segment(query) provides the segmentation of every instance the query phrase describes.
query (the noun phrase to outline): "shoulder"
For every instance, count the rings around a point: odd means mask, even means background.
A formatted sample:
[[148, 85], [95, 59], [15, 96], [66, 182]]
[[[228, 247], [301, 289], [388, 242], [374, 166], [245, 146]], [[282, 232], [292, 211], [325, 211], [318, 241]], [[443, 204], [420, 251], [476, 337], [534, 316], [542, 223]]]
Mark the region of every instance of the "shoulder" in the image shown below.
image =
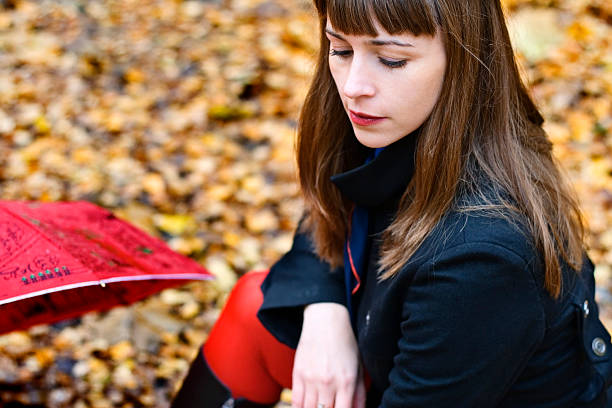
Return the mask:
[[463, 206], [454, 208], [445, 214], [431, 232], [418, 252], [422, 256], [434, 260], [445, 253], [474, 253], [489, 253], [507, 257], [509, 261], [525, 265], [537, 263], [539, 259], [537, 248], [527, 226], [526, 217], [507, 208], [499, 207], [488, 207], [477, 203], [471, 207]]
[[540, 303], [542, 296], [544, 272], [541, 257], [527, 226], [526, 217], [503, 206], [485, 205], [477, 198], [469, 197], [469, 205], [458, 205], [444, 215], [425, 240], [407, 266], [409, 279], [415, 284], [434, 285], [441, 280], [448, 280], [455, 283], [455, 288], [465, 295], [475, 295], [475, 292], [485, 292], [494, 297], [513, 289], [519, 289], [529, 296], [532, 302]]
[[[507, 336], [513, 336], [520, 332], [520, 338], [526, 339], [527, 334], [534, 348], [544, 334], [546, 323], [546, 314], [543, 298], [543, 287], [537, 276], [544, 274], [539, 265], [537, 253], [520, 219], [515, 219], [511, 215], [482, 210], [466, 211], [454, 210], [444, 216], [403, 271], [406, 285], [402, 308], [404, 316], [419, 325], [420, 321], [416, 314], [432, 313], [435, 317], [439, 335], [453, 334], [458, 325], [469, 327], [478, 334], [484, 329], [497, 331], [508, 329]], [[524, 343], [516, 342], [518, 348]]]
[[[546, 321], [542, 285], [543, 271], [539, 264], [538, 252], [534, 247], [522, 220], [510, 214], [482, 210], [466, 211], [454, 210], [444, 216], [403, 271], [408, 284], [404, 300], [404, 312], [413, 315], [410, 311], [432, 308], [448, 327], [474, 320], [479, 321], [486, 327], [497, 327], [496, 321], [500, 324], [509, 321], [518, 326], [526, 321], [534, 322], [530, 329], [534, 337], [541, 338]], [[493, 313], [497, 320], [483, 316]]]

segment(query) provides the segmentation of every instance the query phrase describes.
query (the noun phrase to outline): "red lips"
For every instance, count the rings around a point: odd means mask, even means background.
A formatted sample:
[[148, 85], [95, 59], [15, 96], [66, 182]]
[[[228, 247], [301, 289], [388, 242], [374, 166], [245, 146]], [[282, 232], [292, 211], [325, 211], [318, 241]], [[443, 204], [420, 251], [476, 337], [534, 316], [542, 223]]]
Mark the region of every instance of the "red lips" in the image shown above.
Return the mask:
[[352, 122], [357, 125], [362, 126], [368, 126], [376, 124], [380, 122], [386, 118], [382, 117], [370, 115], [360, 112], [356, 112], [349, 109], [349, 116]]

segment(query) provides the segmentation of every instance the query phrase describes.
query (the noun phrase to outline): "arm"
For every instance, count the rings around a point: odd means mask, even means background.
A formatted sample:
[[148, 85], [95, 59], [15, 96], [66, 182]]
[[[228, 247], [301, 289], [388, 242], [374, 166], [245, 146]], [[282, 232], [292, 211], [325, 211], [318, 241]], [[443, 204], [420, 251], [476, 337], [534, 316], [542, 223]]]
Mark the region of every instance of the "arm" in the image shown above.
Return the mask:
[[420, 268], [411, 284], [403, 306], [402, 336], [399, 342], [399, 351], [394, 360], [394, 367], [389, 375], [390, 385], [384, 392], [381, 407], [492, 407], [497, 406], [543, 338], [545, 325], [544, 316], [537, 286], [531, 271], [531, 265], [511, 250], [493, 243], [468, 243], [446, 250], [438, 257]]
[[329, 264], [319, 258], [315, 252], [313, 244], [308, 234], [300, 230], [298, 225], [291, 250], [272, 266], [268, 275], [261, 287], [264, 297], [264, 301], [258, 313], [258, 317], [264, 326], [280, 341], [293, 348], [297, 347], [303, 323], [304, 307], [312, 303], [330, 302], [345, 305], [345, 300], [343, 268], [332, 269]]
[[319, 402], [328, 408], [363, 408], [365, 404], [365, 388], [360, 367], [359, 352], [355, 336], [352, 329], [348, 312], [345, 306], [333, 303], [316, 303], [306, 307], [304, 311], [304, 320], [301, 336], [295, 355], [292, 386], [292, 395], [293, 407], [302, 408], [315, 408]]
[[280, 341], [296, 349], [293, 373], [293, 389], [292, 396], [295, 407], [314, 408], [317, 403], [322, 403], [327, 407], [350, 408], [355, 400], [356, 407], [363, 407], [365, 400], [365, 388], [359, 370], [359, 354], [349, 315], [345, 305], [344, 273], [342, 268], [333, 269], [317, 256], [309, 236], [298, 227], [291, 250], [280, 259], [271, 269], [261, 288], [264, 293], [264, 302], [257, 315], [263, 325]]

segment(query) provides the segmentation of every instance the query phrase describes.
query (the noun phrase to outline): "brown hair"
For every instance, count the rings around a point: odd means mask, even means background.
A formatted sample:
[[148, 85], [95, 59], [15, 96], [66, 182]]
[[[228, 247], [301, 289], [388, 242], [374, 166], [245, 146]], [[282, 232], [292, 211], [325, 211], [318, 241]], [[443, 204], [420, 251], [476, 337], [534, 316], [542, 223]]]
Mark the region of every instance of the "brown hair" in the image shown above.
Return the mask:
[[[576, 270], [581, 266], [583, 253], [583, 223], [576, 201], [560, 173], [551, 154], [551, 146], [541, 126], [543, 120], [520, 78], [499, 0], [315, 0], [320, 22], [321, 40], [316, 72], [300, 116], [297, 146], [299, 176], [307, 210], [306, 227], [312, 234], [318, 255], [333, 265], [341, 265], [350, 205], [330, 181], [330, 176], [359, 165], [361, 147], [354, 135], [329, 70], [328, 60], [329, 46], [324, 30], [328, 16], [334, 28], [346, 34], [376, 36], [374, 18], [390, 34], [409, 32], [415, 35], [442, 36], [447, 58], [447, 67], [440, 97], [429, 117], [418, 130], [415, 173], [401, 200], [395, 219], [383, 234], [380, 263], [381, 279], [392, 277], [405, 265], [445, 213], [451, 209], [472, 210], [476, 208], [460, 206], [457, 198], [467, 192], [481, 196], [484, 205], [477, 208], [497, 209], [499, 214], [521, 214], [545, 264], [545, 287], [552, 296], [558, 296], [561, 288], [560, 258]], [[484, 192], [487, 184], [495, 186], [496, 196], [492, 198]]]

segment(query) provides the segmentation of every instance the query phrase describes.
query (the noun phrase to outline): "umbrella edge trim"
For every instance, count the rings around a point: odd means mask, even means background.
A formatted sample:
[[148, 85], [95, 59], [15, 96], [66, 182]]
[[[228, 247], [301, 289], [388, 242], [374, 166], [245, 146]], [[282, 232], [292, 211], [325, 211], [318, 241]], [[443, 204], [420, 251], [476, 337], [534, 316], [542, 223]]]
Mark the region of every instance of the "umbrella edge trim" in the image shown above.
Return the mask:
[[1, 305], [42, 295], [57, 292], [64, 290], [68, 290], [82, 287], [98, 285], [100, 284], [100, 281], [89, 281], [87, 282], [82, 282], [61, 286], [28, 293], [21, 295], [1, 300], [0, 301], [0, 305]]
[[200, 274], [151, 274], [147, 275], [143, 275], [125, 276], [104, 279], [99, 280], [100, 283], [113, 283], [125, 281], [133, 281], [150, 280], [154, 279], [159, 280], [167, 280], [171, 279], [178, 280], [212, 280], [216, 278], [213, 276], [208, 276]]
[[0, 300], [0, 306], [10, 303], [38, 296], [82, 287], [98, 285], [102, 286], [108, 283], [114, 283], [126, 281], [137, 281], [153, 279], [180, 280], [210, 280], [214, 279], [214, 276], [203, 276], [199, 274], [189, 274], [161, 275], [142, 275], [112, 278], [93, 281], [82, 282], [56, 287], [42, 290]]

